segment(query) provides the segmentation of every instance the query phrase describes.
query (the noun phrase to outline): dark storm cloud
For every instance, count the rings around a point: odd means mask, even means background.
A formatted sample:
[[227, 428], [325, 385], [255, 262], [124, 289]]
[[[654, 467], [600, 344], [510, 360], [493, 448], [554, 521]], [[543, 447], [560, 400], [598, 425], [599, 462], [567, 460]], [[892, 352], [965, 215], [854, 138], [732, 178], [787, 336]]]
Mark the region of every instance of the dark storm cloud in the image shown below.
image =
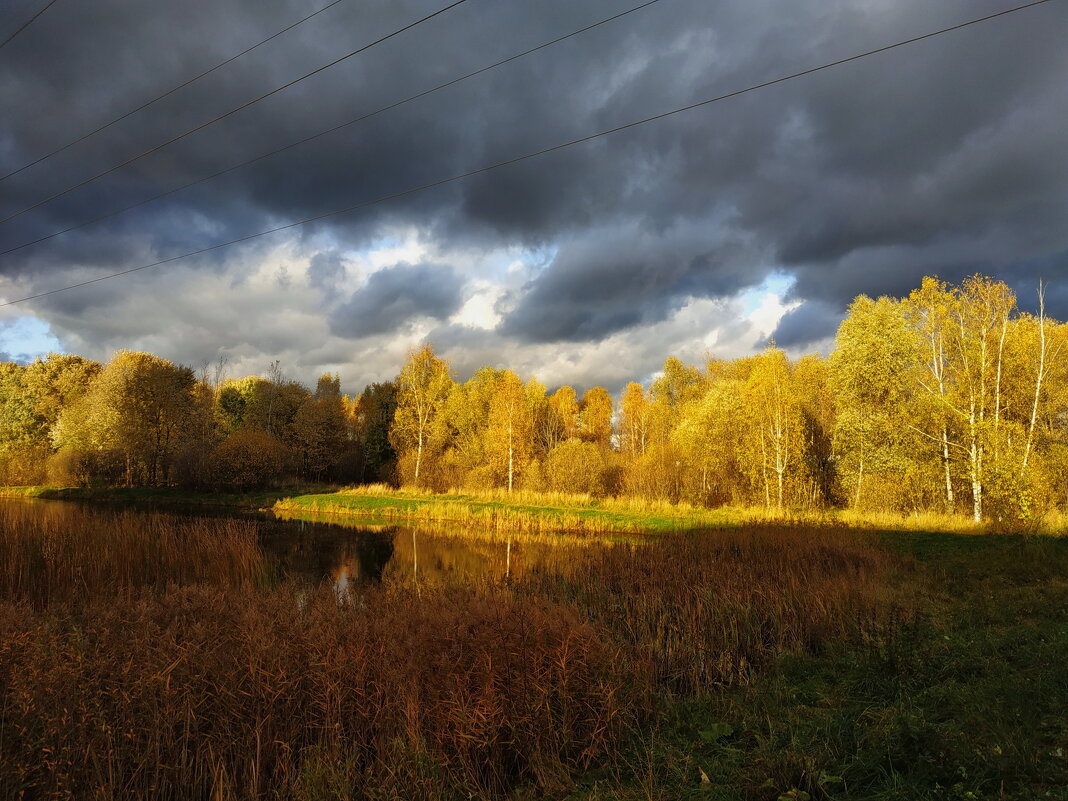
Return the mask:
[[773, 338], [777, 346], [790, 349], [803, 348], [833, 335], [842, 319], [844, 311], [837, 306], [816, 300], [805, 302], [785, 314], [779, 322]]
[[[520, 246], [556, 254], [510, 301], [499, 332], [520, 343], [592, 341], [666, 320], [692, 298], [726, 297], [758, 284], [773, 270], [794, 276], [793, 299], [806, 302], [784, 318], [775, 336], [783, 344], [821, 338], [855, 294], [905, 294], [927, 272], [955, 280], [975, 270], [1009, 277], [1018, 289], [1065, 274], [1068, 161], [1062, 111], [1068, 104], [1068, 53], [1062, 42], [1068, 7], [1050, 4], [450, 185], [398, 199], [269, 238], [293, 242], [320, 299], [343, 276], [339, 257], [322, 254], [366, 248], [396, 229], [417, 230], [435, 253]], [[849, 4], [664, 0], [656, 6], [449, 89], [109, 220], [0, 258], [0, 272], [27, 293], [160, 259], [377, 197], [1007, 7], [1005, 3], [867, 0]], [[0, 250], [93, 218], [233, 165], [629, 7], [621, 1], [471, 2], [61, 199], [0, 225]], [[194, 0], [178, 3], [81, 0], [56, 6], [0, 53], [0, 173], [14, 169], [303, 17], [326, 0]], [[0, 185], [0, 217], [22, 208], [436, 9], [442, 0], [344, 2], [185, 90]], [[340, 336], [365, 336], [419, 315], [442, 318], [459, 307], [459, 278], [434, 269], [405, 284], [394, 271], [369, 281], [330, 322]], [[151, 274], [29, 306], [74, 328], [80, 309], [104, 307], [114, 294], [152, 291]], [[242, 275], [268, 245], [261, 240], [199, 257], [190, 268], [233, 275], [233, 293], [247, 290]], [[1052, 311], [1068, 315], [1067, 293], [1051, 289]], [[201, 301], [225, 307], [232, 300], [219, 294]]]
[[344, 278], [346, 271], [344, 259], [337, 252], [318, 252], [310, 259], [308, 271], [309, 283], [316, 288], [328, 291], [333, 289], [339, 281]]
[[708, 232], [691, 226], [685, 231], [657, 232], [637, 222], [615, 228], [595, 231], [563, 245], [549, 265], [529, 283], [518, 306], [505, 319], [501, 331], [529, 342], [595, 340], [637, 325], [661, 322], [691, 297], [715, 297], [733, 294], [752, 280], [748, 268], [754, 261], [755, 251], [743, 243], [731, 241], [730, 234], [712, 227]]
[[449, 266], [425, 264], [400, 264], [373, 272], [364, 286], [353, 293], [350, 299], [332, 313], [330, 319], [332, 332], [342, 336], [358, 338], [400, 330], [415, 318], [426, 317], [443, 320], [458, 310], [462, 303], [463, 279]]

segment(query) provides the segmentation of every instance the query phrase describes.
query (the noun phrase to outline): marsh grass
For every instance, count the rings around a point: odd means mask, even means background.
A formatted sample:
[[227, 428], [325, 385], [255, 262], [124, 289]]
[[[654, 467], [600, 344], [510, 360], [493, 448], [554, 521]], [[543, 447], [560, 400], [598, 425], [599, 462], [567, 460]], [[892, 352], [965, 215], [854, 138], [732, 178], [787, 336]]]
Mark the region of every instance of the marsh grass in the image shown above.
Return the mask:
[[365, 785], [380, 796], [417, 797], [428, 783], [437, 797], [500, 796], [521, 780], [557, 790], [624, 736], [635, 715], [634, 679], [612, 645], [565, 607], [523, 604], [507, 594], [453, 590], [410, 595], [372, 589], [355, 606], [323, 591], [306, 598], [282, 589], [258, 595], [203, 585], [143, 595], [122, 606], [96, 600], [78, 618], [33, 615], [26, 606], [0, 606], [0, 675], [6, 688], [1, 788], [7, 798], [20, 786], [54, 798], [233, 798], [308, 797], [317, 772], [343, 781], [351, 798]]
[[250, 588], [263, 583], [268, 578], [268, 568], [258, 543], [255, 525], [247, 521], [176, 517], [168, 515], [58, 507], [24, 507], [9, 504], [0, 506], [0, 598], [29, 601], [39, 608], [54, 603], [79, 603], [99, 596], [127, 600], [141, 588], [211, 583]]
[[[647, 729], [667, 699], [752, 682], [783, 652], [816, 653], [839, 639], [881, 637], [899, 613], [890, 588], [896, 568], [886, 551], [862, 535], [771, 527], [679, 537], [604, 549], [572, 548], [568, 572], [532, 571], [505, 580], [412, 588], [385, 584], [340, 597], [329, 586], [313, 592], [295, 584], [257, 586], [255, 552], [243, 528], [227, 521], [97, 517], [73, 531], [61, 515], [32, 521], [1, 519], [5, 565], [19, 564], [0, 584], [0, 797], [61, 799], [502, 798], [515, 794], [560, 795], [585, 772], [616, 763], [635, 733]], [[26, 566], [36, 560], [54, 572], [43, 574]], [[200, 567], [184, 568], [173, 561], [185, 557]], [[86, 575], [85, 560], [100, 563]]]

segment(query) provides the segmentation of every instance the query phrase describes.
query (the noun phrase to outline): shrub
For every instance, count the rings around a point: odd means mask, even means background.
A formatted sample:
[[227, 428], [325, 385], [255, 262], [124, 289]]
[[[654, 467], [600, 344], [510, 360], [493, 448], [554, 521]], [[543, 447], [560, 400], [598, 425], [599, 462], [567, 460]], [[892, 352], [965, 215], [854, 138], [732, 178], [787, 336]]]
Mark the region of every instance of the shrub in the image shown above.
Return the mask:
[[556, 492], [585, 493], [600, 495], [604, 494], [604, 476], [607, 466], [604, 454], [598, 446], [590, 442], [569, 441], [556, 446], [546, 458], [543, 469], [544, 480], [549, 489]]
[[221, 488], [240, 491], [265, 486], [276, 480], [283, 472], [288, 456], [286, 447], [272, 436], [263, 431], [245, 429], [235, 432], [211, 451], [211, 474], [216, 485]]
[[30, 445], [16, 449], [9, 454], [4, 465], [4, 483], [9, 486], [31, 486], [43, 484], [46, 476], [46, 462], [52, 451], [45, 446], [34, 446]]

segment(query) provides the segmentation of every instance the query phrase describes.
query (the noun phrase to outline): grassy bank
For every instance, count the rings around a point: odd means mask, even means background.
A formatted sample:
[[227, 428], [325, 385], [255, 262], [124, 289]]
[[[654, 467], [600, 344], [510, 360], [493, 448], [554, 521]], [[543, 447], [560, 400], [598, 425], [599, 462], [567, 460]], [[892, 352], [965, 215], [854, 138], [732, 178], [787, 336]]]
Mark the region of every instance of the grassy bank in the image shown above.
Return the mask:
[[462, 493], [439, 493], [377, 485], [343, 488], [309, 485], [292, 485], [243, 493], [224, 493], [186, 490], [177, 488], [112, 488], [0, 487], [0, 498], [33, 498], [103, 502], [141, 506], [194, 506], [245, 509], [274, 509], [280, 516], [382, 523], [404, 523], [478, 529], [484, 532], [601, 534], [653, 534], [760, 525], [790, 525], [814, 527], [846, 527], [879, 531], [983, 534], [998, 528], [1056, 535], [1068, 535], [1068, 517], [1054, 514], [1024, 527], [993, 523], [976, 524], [965, 516], [928, 513], [905, 515], [847, 510], [787, 510], [782, 513], [760, 507], [731, 507], [705, 508], [640, 498], [599, 498], [577, 494], [491, 491]]
[[[404, 522], [466, 525], [491, 530], [535, 532], [562, 531], [580, 533], [663, 533], [769, 524], [828, 527], [844, 526], [881, 531], [986, 533], [992, 524], [976, 524], [964, 516], [933, 514], [898, 515], [887, 513], [858, 513], [851, 510], [802, 511], [790, 510], [780, 513], [759, 507], [723, 507], [710, 509], [639, 498], [595, 498], [591, 496], [527, 492], [435, 493], [373, 485], [335, 491], [292, 495], [276, 501], [274, 510], [291, 514], [311, 514], [353, 519], [371, 518]], [[1059, 517], [1050, 517], [1034, 530], [1058, 535], [1068, 531], [1068, 522]]]
[[468, 525], [485, 529], [527, 532], [552, 531], [591, 533], [658, 533], [712, 526], [725, 519], [720, 510], [703, 510], [690, 507], [636, 500], [592, 499], [581, 496], [566, 496], [530, 493], [440, 494], [376, 487], [359, 487], [328, 493], [309, 493], [287, 497], [278, 501], [273, 508], [279, 512], [316, 514], [355, 519], [366, 517], [406, 522]]

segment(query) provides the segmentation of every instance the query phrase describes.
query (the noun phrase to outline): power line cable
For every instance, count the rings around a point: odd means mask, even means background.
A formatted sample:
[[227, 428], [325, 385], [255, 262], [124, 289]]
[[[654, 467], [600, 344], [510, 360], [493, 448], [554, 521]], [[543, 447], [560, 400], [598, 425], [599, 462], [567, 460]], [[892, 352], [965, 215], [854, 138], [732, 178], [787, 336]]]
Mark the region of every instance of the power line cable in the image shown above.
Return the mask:
[[454, 2], [340, 57], [282, 85], [250, 100], [163, 142], [147, 149], [115, 165], [29, 206], [0, 219], [0, 223], [7, 222], [56, 199], [164, 148], [186, 137], [299, 83], [375, 46], [411, 29], [468, 1], [466, 0], [454, 0]]
[[1, 182], [68, 149], [164, 99], [214, 72], [300, 25], [343, 1], [334, 0], [328, 4], [257, 43], [215, 65], [193, 77], [102, 125], [88, 132], [0, 177]]
[[496, 62], [384, 106], [375, 110], [234, 165], [111, 212], [24, 243], [0, 252], [0, 257], [78, 229], [118, 216], [131, 210], [216, 178], [233, 171], [307, 143], [434, 93], [559, 43], [653, 5], [662, 0], [648, 0], [641, 4]]
[[0, 308], [127, 275], [255, 239], [441, 186], [568, 148], [606, 136], [667, 118], [739, 96], [922, 41], [1051, 2], [1053, 0], [1035, 0], [1027, 3], [857, 54], [803, 70], [630, 122], [464, 172], [320, 214], [139, 266], [1, 303]]
[[3, 41], [0, 45], [0, 50], [4, 47], [21, 33], [54, 4], [57, 0], [49, 0], [49, 1]]

